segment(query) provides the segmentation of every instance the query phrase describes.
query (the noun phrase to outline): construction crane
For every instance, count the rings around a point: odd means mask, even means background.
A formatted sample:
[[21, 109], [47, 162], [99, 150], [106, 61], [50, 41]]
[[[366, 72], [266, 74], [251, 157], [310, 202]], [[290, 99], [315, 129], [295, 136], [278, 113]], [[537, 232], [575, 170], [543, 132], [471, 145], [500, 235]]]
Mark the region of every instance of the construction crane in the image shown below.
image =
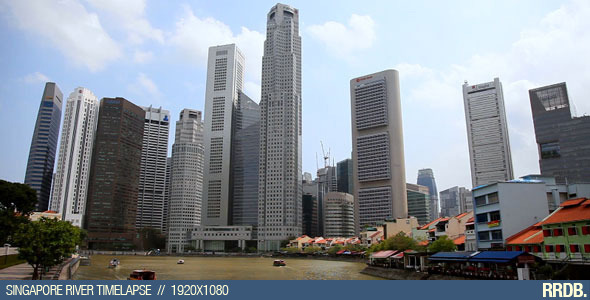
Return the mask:
[[324, 168], [328, 167], [328, 166], [330, 162], [329, 160], [330, 156], [330, 150], [326, 153], [324, 149], [323, 143], [324, 142], [320, 141], [321, 146], [323, 155], [324, 163]]

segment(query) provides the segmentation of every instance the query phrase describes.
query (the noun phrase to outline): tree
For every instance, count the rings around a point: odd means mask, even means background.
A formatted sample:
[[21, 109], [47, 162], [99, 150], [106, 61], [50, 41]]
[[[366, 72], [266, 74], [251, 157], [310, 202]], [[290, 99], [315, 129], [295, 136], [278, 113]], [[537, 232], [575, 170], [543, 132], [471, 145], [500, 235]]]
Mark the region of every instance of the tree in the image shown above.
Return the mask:
[[165, 235], [160, 232], [160, 230], [153, 228], [141, 228], [139, 231], [141, 243], [144, 250], [155, 249], [164, 249], [166, 240]]
[[297, 253], [301, 252], [300, 251], [300, 249], [296, 247], [288, 247], [284, 248], [281, 248], [282, 251], [285, 251], [292, 254]]
[[454, 240], [450, 240], [446, 235], [442, 236], [428, 246], [428, 250], [431, 252], [448, 252], [455, 251], [457, 248], [453, 241]]
[[412, 250], [417, 249], [417, 242], [412, 238], [406, 236], [404, 232], [399, 232], [398, 234], [392, 237], [385, 240], [382, 244], [382, 250], [396, 250], [403, 251], [407, 250], [412, 249]]
[[320, 252], [323, 250], [319, 247], [311, 246], [304, 248], [304, 253], [309, 254], [313, 254], [319, 252]]
[[39, 272], [39, 268], [47, 267], [51, 267], [59, 264], [74, 253], [76, 246], [85, 238], [85, 232], [77, 227], [68, 222], [55, 219], [42, 218], [38, 221], [21, 224], [14, 236], [15, 241], [22, 246], [19, 249], [19, 258], [26, 260], [34, 269], [32, 280], [40, 279]]
[[36, 192], [26, 184], [13, 183], [2, 180], [0, 180], [0, 225], [0, 245], [8, 243], [18, 246], [17, 242], [13, 240], [13, 235], [22, 223], [23, 224], [29, 222], [28, 216], [34, 209], [37, 198]]
[[296, 237], [292, 236], [291, 236], [286, 239], [287, 240], [282, 240], [280, 243], [280, 248], [284, 248], [289, 244], [291, 240], [296, 239]]
[[340, 245], [336, 244], [336, 245], [331, 246], [329, 250], [328, 249], [328, 254], [332, 255], [336, 255], [338, 251], [341, 251], [343, 247]]

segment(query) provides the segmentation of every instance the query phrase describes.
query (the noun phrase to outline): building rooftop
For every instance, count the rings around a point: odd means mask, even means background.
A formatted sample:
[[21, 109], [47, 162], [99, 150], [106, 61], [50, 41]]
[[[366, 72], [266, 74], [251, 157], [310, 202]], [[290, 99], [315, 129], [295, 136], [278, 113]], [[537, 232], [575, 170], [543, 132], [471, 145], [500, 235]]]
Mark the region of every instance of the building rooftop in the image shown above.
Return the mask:
[[561, 223], [581, 221], [586, 220], [590, 220], [590, 199], [584, 198], [579, 198], [566, 201], [561, 204], [559, 208], [552, 213], [542, 221], [536, 225], [543, 225]]
[[456, 245], [460, 245], [465, 244], [465, 239], [466, 239], [465, 235], [461, 235], [461, 236], [453, 240], [454, 244]]
[[536, 224], [529, 227], [513, 235], [506, 239], [506, 244], [509, 245], [534, 244], [538, 244], [542, 243], [544, 239], [542, 232], [542, 228]]

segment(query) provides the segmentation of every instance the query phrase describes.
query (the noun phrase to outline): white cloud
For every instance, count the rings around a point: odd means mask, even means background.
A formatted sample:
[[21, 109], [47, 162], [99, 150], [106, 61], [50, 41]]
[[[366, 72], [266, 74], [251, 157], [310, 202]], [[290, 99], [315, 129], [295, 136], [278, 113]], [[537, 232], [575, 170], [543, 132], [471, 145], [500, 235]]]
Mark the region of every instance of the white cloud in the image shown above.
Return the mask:
[[153, 27], [145, 17], [146, 0], [87, 0], [92, 6], [108, 14], [116, 24], [122, 28], [126, 33], [128, 37], [128, 41], [133, 44], [141, 44], [147, 39], [153, 40], [161, 44], [164, 43], [164, 36], [162, 31]]
[[348, 26], [334, 21], [330, 21], [320, 25], [312, 25], [306, 28], [311, 36], [324, 44], [328, 51], [341, 58], [350, 59], [356, 52], [371, 48], [376, 38], [375, 27], [375, 23], [370, 16], [362, 16], [353, 14], [348, 21]]
[[51, 81], [47, 76], [39, 72], [34, 72], [23, 77], [22, 79], [25, 83], [32, 84], [43, 82], [47, 82]]
[[132, 84], [128, 85], [128, 90], [137, 95], [150, 97], [148, 98], [152, 99], [156, 99], [161, 98], [162, 94], [157, 86], [147, 75], [143, 73], [139, 73], [135, 80]]
[[94, 72], [103, 69], [105, 65], [115, 60], [121, 56], [121, 51], [115, 42], [104, 30], [96, 14], [88, 12], [85, 7], [75, 0], [51, 1], [18, 0], [4, 2], [8, 7], [16, 26], [41, 37], [40, 43], [46, 43], [45, 40], [60, 51], [66, 58], [71, 60], [74, 64], [83, 66]]
[[153, 56], [153, 52], [149, 51], [144, 51], [136, 50], [134, 53], [133, 60], [134, 62], [142, 64], [145, 63], [147, 63], [153, 60], [154, 54]]
[[[499, 77], [503, 86], [515, 176], [519, 176], [538, 172], [538, 157], [528, 95], [529, 89], [559, 82], [567, 82], [571, 101], [576, 102], [579, 112], [590, 112], [590, 101], [585, 101], [586, 93], [586, 83], [590, 81], [590, 61], [586, 58], [590, 50], [590, 17], [590, 2], [582, 1], [574, 1], [547, 15], [534, 30], [525, 30], [521, 32], [520, 39], [516, 41], [505, 52], [474, 55], [463, 64], [453, 65], [445, 70], [437, 70], [416, 64], [403, 63], [395, 67], [400, 71], [402, 92], [406, 98], [402, 98], [409, 108], [424, 112], [423, 120], [436, 120], [435, 123], [456, 127], [458, 134], [465, 135], [462, 89], [463, 80], [468, 80], [471, 84], [492, 81], [494, 77]], [[442, 151], [436, 159], [451, 156], [447, 146], [451, 138], [434, 134], [429, 137]], [[444, 178], [453, 178], [455, 171], [441, 165], [442, 172], [438, 176]], [[453, 156], [468, 160], [467, 148], [458, 150], [453, 149]], [[460, 136], [457, 140], [467, 139]]]
[[195, 15], [190, 7], [184, 6], [185, 14], [181, 19], [176, 22], [176, 27], [169, 40], [170, 44], [176, 47], [183, 59], [200, 66], [205, 66], [207, 61], [208, 49], [211, 46], [235, 43], [244, 55], [246, 60], [245, 73], [246, 78], [256, 82], [260, 82], [263, 51], [263, 46], [265, 35], [242, 26], [240, 33], [234, 34], [228, 25], [211, 17], [205, 18], [200, 18]]

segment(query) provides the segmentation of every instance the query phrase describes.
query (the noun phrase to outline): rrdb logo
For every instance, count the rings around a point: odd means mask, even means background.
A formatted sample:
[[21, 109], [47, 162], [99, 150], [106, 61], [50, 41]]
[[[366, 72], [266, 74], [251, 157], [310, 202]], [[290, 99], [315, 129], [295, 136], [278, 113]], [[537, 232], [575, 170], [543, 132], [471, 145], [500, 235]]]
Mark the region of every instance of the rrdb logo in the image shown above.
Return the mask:
[[582, 283], [543, 283], [543, 298], [549, 297], [550, 298], [561, 297], [565, 298], [566, 297], [572, 297], [577, 298], [588, 297], [583, 291], [583, 287]]

